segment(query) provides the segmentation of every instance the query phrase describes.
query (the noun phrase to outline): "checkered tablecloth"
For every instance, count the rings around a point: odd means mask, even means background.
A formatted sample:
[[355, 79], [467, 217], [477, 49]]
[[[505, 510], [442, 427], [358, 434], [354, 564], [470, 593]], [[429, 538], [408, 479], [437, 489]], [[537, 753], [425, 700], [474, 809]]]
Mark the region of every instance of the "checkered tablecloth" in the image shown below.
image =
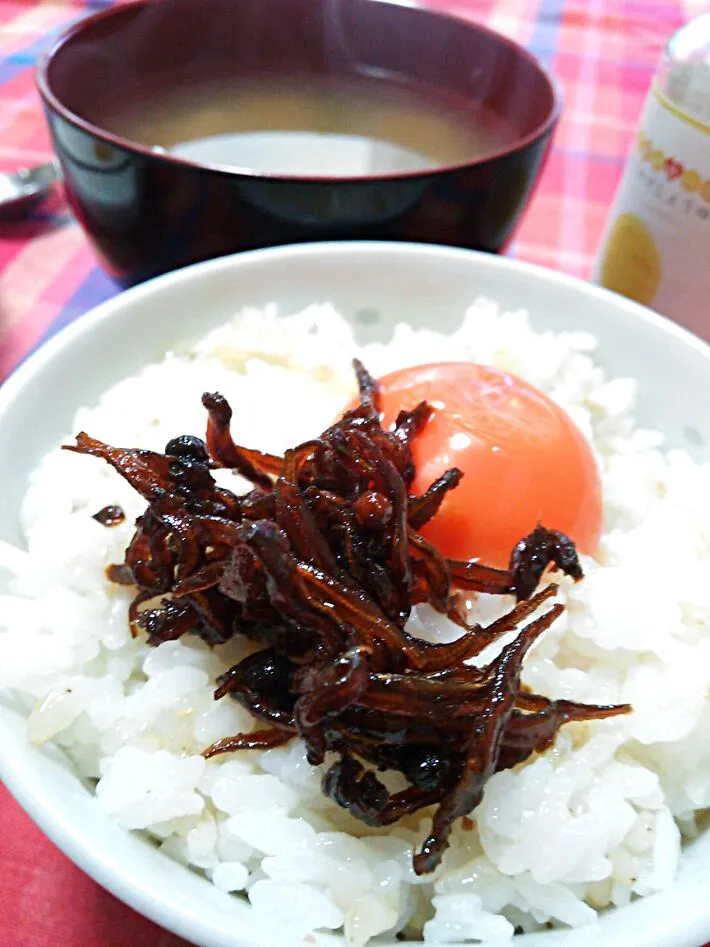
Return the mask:
[[[549, 66], [563, 87], [565, 107], [551, 159], [510, 252], [517, 257], [584, 277], [588, 277], [603, 226], [661, 47], [673, 30], [687, 19], [710, 10], [710, 0], [428, 0], [433, 4], [489, 25], [523, 43]], [[0, 946], [12, 947], [175, 947], [182, 942], [138, 917], [100, 889], [51, 846], [0, 787]], [[33, 349], [54, 332], [118, 290], [96, 264], [96, 260], [58, 194], [19, 222], [0, 222], [0, 381]], [[51, 149], [33, 79], [33, 63], [53, 32], [72, 19], [111, 4], [105, 0], [0, 0], [0, 169], [47, 161]]]

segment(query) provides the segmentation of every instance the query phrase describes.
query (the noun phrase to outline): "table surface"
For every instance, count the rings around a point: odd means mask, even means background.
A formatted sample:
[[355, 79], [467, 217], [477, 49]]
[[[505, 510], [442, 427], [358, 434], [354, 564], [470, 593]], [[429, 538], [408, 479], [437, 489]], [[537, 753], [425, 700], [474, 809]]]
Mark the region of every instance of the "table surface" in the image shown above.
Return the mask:
[[[510, 251], [513, 256], [588, 278], [606, 218], [662, 44], [677, 26], [696, 15], [710, 11], [710, 0], [427, 0], [431, 4], [487, 24], [524, 44], [547, 64], [564, 88], [564, 113], [545, 172]], [[178, 947], [185, 942], [163, 931], [123, 906], [74, 867], [38, 830], [0, 786], [0, 943], [19, 947]], [[98, 267], [94, 256], [58, 193], [21, 221], [0, 223], [0, 381], [37, 346], [63, 326], [118, 290]], [[59, 27], [85, 13], [111, 5], [107, 0], [0, 0], [0, 170], [46, 161], [52, 154], [34, 83], [33, 67], [36, 57]]]

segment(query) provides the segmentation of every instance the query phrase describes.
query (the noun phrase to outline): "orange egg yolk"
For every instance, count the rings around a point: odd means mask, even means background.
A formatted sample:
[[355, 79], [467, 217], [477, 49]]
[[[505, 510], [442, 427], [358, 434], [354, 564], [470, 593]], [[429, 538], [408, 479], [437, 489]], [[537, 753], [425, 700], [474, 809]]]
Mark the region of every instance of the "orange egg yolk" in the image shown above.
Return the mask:
[[420, 532], [448, 557], [462, 560], [477, 559], [489, 565], [506, 568], [514, 545], [539, 524], [566, 533], [583, 553], [595, 552], [603, 526], [602, 492], [596, 464], [587, 440], [565, 411], [539, 390], [511, 374], [470, 363], [439, 363], [403, 369], [379, 379], [382, 401], [381, 423], [388, 430], [401, 410], [408, 410], [425, 400], [434, 410], [423, 431], [413, 439], [412, 448], [416, 472], [412, 493], [420, 494], [449, 467], [460, 467], [464, 475], [459, 485], [447, 494], [438, 513]]

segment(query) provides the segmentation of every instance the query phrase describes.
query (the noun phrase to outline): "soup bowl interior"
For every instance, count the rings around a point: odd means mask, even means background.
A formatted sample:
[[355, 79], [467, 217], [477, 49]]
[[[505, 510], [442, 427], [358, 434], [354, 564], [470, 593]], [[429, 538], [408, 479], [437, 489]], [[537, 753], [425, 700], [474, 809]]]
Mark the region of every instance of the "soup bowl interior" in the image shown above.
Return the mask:
[[[337, 243], [272, 249], [209, 262], [171, 274], [116, 297], [63, 331], [24, 364], [0, 391], [0, 454], [8, 459], [0, 506], [0, 540], [22, 543], [18, 512], [29, 473], [43, 454], [69, 436], [73, 415], [78, 405], [94, 403], [104, 389], [170, 350], [180, 349], [226, 321], [239, 307], [276, 302], [285, 315], [315, 301], [332, 301], [365, 340], [388, 340], [397, 322], [452, 331], [473, 298], [482, 293], [510, 309], [526, 307], [537, 330], [585, 330], [599, 337], [598, 358], [611, 375], [634, 375], [640, 382], [639, 422], [664, 431], [668, 445], [687, 448], [697, 459], [710, 460], [710, 420], [699, 395], [710, 383], [710, 349], [683, 329], [611, 293], [544, 270], [500, 258], [443, 248], [397, 244]], [[63, 851], [100, 883], [136, 909], [193, 942], [210, 947], [293, 947], [297, 943], [334, 947], [345, 943], [340, 935], [319, 933], [306, 940], [287, 926], [254, 915], [246, 901], [217, 891], [207, 880], [161, 854], [146, 838], [120, 830], [93, 806], [91, 788], [82, 783], [58, 749], [30, 747], [25, 737], [25, 715], [9, 693], [0, 694], [0, 776], [29, 814]], [[602, 915], [598, 926], [524, 936], [515, 941], [521, 947], [595, 947], [600, 943], [630, 947], [692, 947], [710, 938], [710, 911], [706, 895], [710, 877], [710, 834], [705, 833], [685, 849], [678, 879], [668, 890]], [[381, 947], [395, 947], [402, 942], [384, 940]]]
[[[368, 0], [280, 0], [228, 2], [213, 0], [199, 6], [187, 0], [163, 0], [159, 3], [140, 2], [100, 15], [69, 32], [44, 68], [46, 86], [66, 110], [118, 139], [131, 139], [130, 128], [123, 131], [117, 118], [132, 102], [156, 115], [165, 96], [177, 90], [186, 113], [202, 87], [209, 92], [219, 83], [231, 91], [235, 114], [243, 107], [244, 89], [253, 90], [255, 84], [281, 77], [294, 84], [308, 80], [317, 85], [332, 79], [363, 80], [423, 90], [439, 108], [446, 102], [459, 107], [461, 119], [474, 119], [480, 110], [499, 118], [505, 128], [498, 147], [507, 150], [541, 131], [556, 110], [555, 89], [536, 61], [512, 42], [483, 28], [430, 11]], [[149, 149], [161, 141], [133, 142]], [[464, 164], [481, 156], [474, 153], [456, 163]], [[277, 21], [278, 29], [270, 28], [268, 17]], [[181, 132], [189, 139], [189, 127]]]
[[447, 243], [497, 252], [508, 242], [537, 180], [560, 111], [555, 84], [534, 57], [508, 39], [474, 23], [435, 11], [382, 0], [185, 0], [140, 0], [108, 9], [70, 27], [39, 62], [38, 81], [72, 206], [111, 274], [127, 284], [187, 263], [236, 250], [296, 241], [365, 238]]

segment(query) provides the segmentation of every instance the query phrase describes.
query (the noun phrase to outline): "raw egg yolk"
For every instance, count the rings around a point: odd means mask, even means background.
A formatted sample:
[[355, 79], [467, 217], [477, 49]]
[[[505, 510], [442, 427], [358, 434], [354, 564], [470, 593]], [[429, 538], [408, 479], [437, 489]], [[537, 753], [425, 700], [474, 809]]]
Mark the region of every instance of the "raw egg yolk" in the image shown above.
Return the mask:
[[493, 566], [507, 567], [513, 546], [540, 523], [568, 535], [582, 552], [594, 554], [602, 531], [603, 517], [601, 486], [596, 464], [587, 440], [565, 411], [539, 390], [511, 374], [470, 363], [438, 363], [399, 370], [380, 379], [383, 428], [390, 429], [400, 410], [408, 410], [425, 400], [434, 410], [423, 431], [411, 441], [416, 475], [411, 491], [419, 495], [449, 467], [460, 467], [464, 475], [459, 485], [447, 494], [437, 515], [420, 532], [448, 557], [461, 560], [476, 559]]

